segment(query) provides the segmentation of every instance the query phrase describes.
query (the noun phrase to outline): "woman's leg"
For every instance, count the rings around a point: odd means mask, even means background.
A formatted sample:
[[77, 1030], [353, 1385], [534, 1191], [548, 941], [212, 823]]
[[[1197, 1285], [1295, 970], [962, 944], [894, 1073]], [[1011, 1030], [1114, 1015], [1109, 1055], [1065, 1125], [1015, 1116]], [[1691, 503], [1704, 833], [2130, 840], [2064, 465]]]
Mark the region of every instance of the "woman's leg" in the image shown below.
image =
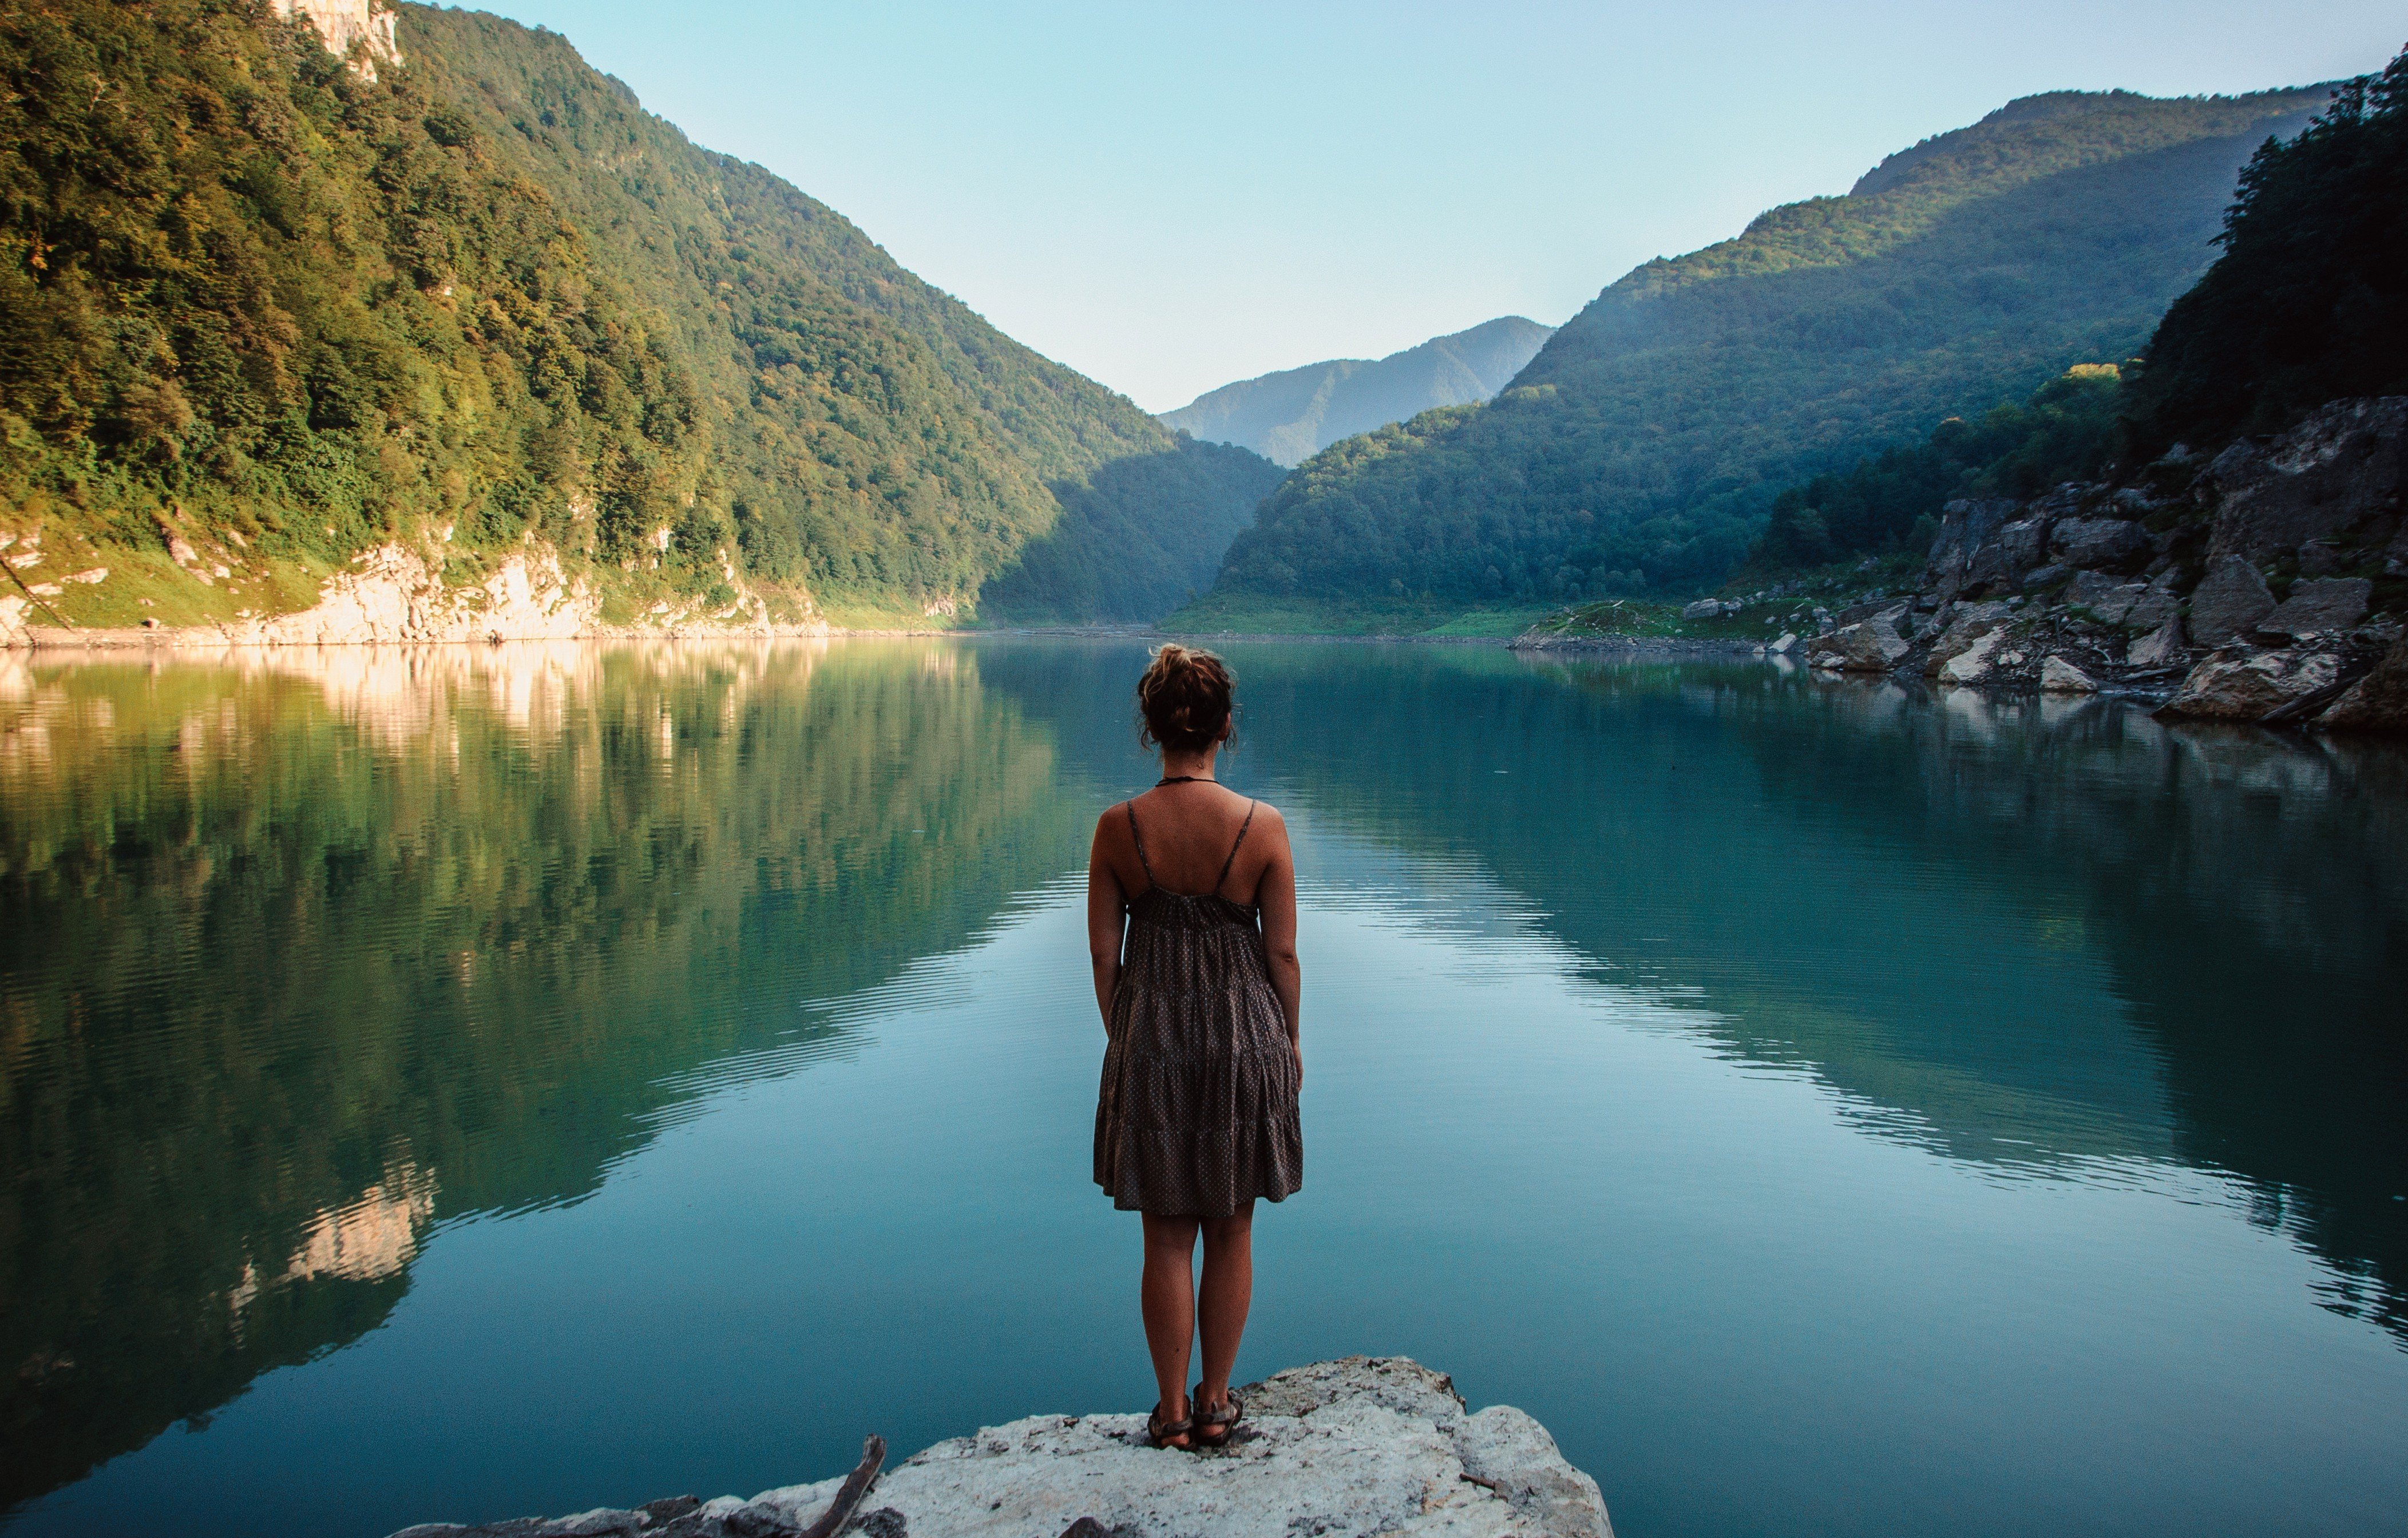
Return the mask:
[[1202, 1349], [1201, 1404], [1215, 1410], [1226, 1408], [1229, 1381], [1248, 1315], [1252, 1289], [1251, 1200], [1233, 1216], [1203, 1220], [1204, 1257], [1200, 1305]]
[[[1197, 1318], [1193, 1266], [1199, 1220], [1192, 1216], [1164, 1216], [1143, 1214], [1144, 1262], [1141, 1285], [1141, 1310], [1149, 1349], [1157, 1379], [1159, 1407], [1165, 1421], [1187, 1417], [1186, 1373]], [[1184, 1439], [1173, 1439], [1173, 1445], [1186, 1445]]]

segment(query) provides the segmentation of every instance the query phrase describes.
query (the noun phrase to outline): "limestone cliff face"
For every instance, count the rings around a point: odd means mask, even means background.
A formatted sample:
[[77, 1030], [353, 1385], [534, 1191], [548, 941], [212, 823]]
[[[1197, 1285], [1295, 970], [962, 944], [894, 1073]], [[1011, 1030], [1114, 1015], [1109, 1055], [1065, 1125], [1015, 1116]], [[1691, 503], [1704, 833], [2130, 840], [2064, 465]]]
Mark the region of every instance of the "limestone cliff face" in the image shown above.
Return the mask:
[[[566, 574], [554, 549], [538, 541], [509, 556], [480, 583], [460, 586], [445, 580], [440, 557], [410, 545], [389, 541], [366, 551], [325, 583], [315, 605], [296, 612], [236, 619], [224, 623], [154, 629], [69, 628], [45, 625], [46, 613], [16, 592], [0, 597], [0, 647], [143, 645], [194, 647], [452, 642], [656, 636], [830, 635], [834, 628], [814, 611], [799, 624], [773, 624], [763, 602], [746, 590], [731, 567], [722, 570], [738, 594], [734, 603], [713, 610], [692, 598], [681, 605], [664, 600], [632, 624], [606, 623], [601, 597], [583, 577]], [[178, 561], [190, 571], [200, 564], [197, 556]]]
[[354, 66], [367, 80], [376, 80], [378, 62], [398, 65], [403, 62], [396, 40], [396, 12], [374, 7], [372, 0], [272, 0], [279, 18], [304, 17], [314, 26], [329, 51], [348, 56], [354, 43], [366, 44], [365, 54]]

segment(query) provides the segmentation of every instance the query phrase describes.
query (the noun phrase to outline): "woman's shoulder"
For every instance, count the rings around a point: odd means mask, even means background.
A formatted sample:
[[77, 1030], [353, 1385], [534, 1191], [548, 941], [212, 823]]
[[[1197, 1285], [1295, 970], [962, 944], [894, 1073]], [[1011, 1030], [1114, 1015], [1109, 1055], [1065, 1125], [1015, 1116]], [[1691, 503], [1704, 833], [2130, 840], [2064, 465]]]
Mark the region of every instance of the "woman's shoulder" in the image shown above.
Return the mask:
[[1248, 804], [1247, 815], [1254, 828], [1268, 830], [1276, 829], [1283, 834], [1285, 828], [1284, 818], [1277, 807], [1269, 801], [1257, 798], [1246, 798]]

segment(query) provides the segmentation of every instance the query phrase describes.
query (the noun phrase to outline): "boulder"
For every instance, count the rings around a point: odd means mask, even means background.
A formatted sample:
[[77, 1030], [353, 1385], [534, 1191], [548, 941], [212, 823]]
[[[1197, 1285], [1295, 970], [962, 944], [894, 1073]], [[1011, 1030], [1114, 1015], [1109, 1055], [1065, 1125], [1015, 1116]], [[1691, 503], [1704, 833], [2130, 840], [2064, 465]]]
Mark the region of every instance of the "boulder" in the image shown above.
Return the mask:
[[1725, 607], [1718, 599], [1706, 598], [1685, 605], [1682, 611], [1682, 619], [1686, 620], [1713, 619], [1721, 616]]
[[2277, 606], [2258, 568], [2236, 554], [2215, 560], [2191, 595], [2188, 631], [2197, 645], [2220, 648], [2250, 634]]
[[2372, 583], [2364, 578], [2325, 578], [2296, 582], [2286, 599], [2256, 625], [2258, 631], [2293, 637], [2346, 632], [2365, 618]]
[[1844, 671], [1886, 672], [1903, 657], [1910, 648], [1892, 625], [1869, 620], [1844, 625], [1827, 636], [1819, 637], [1809, 648], [1808, 660], [1813, 667]]
[[2109, 518], [2066, 518], [2055, 524], [2049, 534], [2049, 552], [2062, 566], [2087, 570], [2123, 571], [2137, 570], [2155, 553], [2147, 533], [2137, 522]]
[[1873, 623], [1904, 636], [1910, 631], [1912, 623], [1912, 603], [1904, 599], [1882, 599], [1843, 608], [1833, 616], [1836, 626], [1842, 627], [1860, 623]]
[[[1449, 1538], [1612, 1538], [1609, 1516], [1595, 1482], [1565, 1460], [1544, 1427], [1508, 1405], [1469, 1413], [1449, 1379], [1403, 1358], [1353, 1358], [1291, 1370], [1239, 1390], [1248, 1416], [1228, 1449], [1198, 1454], [1145, 1446], [1141, 1414], [1035, 1416], [934, 1445], [882, 1473], [861, 1500], [851, 1531], [908, 1534], [908, 1538], [1054, 1538], [1079, 1524], [1123, 1538], [1288, 1538], [1298, 1533], [1341, 1538], [1412, 1532]], [[523, 1519], [480, 1529], [436, 1524], [405, 1530], [394, 1538], [490, 1538], [641, 1532], [648, 1538], [742, 1538], [752, 1533], [799, 1533], [828, 1510], [844, 1481], [835, 1478], [740, 1498], [656, 1502], [640, 1512], [598, 1510], [548, 1522]]]
[[1989, 677], [1997, 665], [1993, 660], [2005, 637], [2004, 628], [1996, 628], [1982, 634], [1963, 649], [1955, 653], [1933, 669], [1935, 677], [1943, 683], [1965, 684], [1979, 683]]
[[2408, 638], [2394, 643], [2372, 671], [2361, 678], [2316, 718], [2316, 726], [2329, 729], [2408, 733]]
[[2127, 654], [2128, 664], [2134, 667], [2156, 668], [2180, 663], [2186, 650], [2181, 619], [2171, 615], [2158, 627], [2130, 643]]
[[2121, 582], [2095, 571], [2085, 570], [2076, 574], [2064, 594], [2065, 601], [2086, 611], [2104, 624], [2121, 624], [2134, 602], [2149, 591], [2145, 584]]
[[2211, 561], [2233, 555], [2259, 566], [2312, 541], [2347, 542], [2380, 517], [2398, 515], [2403, 486], [2408, 486], [2408, 395], [2338, 400], [2316, 410], [2289, 431], [2260, 446], [2244, 440], [2217, 456], [2207, 473], [2218, 496], [2208, 548]]
[[2175, 697], [2160, 710], [2159, 715], [2255, 721], [2333, 686], [2340, 679], [2340, 659], [2331, 654], [2294, 649], [2255, 653], [2228, 648], [2214, 653], [2191, 670]]
[[2024, 576], [2022, 584], [2028, 590], [2037, 592], [2065, 581], [2071, 573], [2071, 568], [2053, 562], [2035, 568]]
[[2040, 684], [2041, 692], [2052, 694], [2094, 694], [2098, 692], [2098, 684], [2077, 667], [2060, 655], [2051, 654], [2042, 661]]
[[1799, 639], [1794, 632], [1784, 630], [1779, 638], [1769, 645], [1768, 650], [1775, 655], [1785, 655], [1796, 647]]
[[1981, 637], [2002, 628], [2014, 611], [2002, 600], [1956, 606], [1950, 613], [1949, 623], [1934, 642], [1926, 671], [1936, 678], [1950, 659], [1971, 648]]
[[2035, 516], [2004, 524], [1975, 551], [1966, 566], [1962, 592], [1974, 597], [2019, 591], [2025, 576], [2044, 563], [2049, 525], [2047, 518]]
[[1971, 556], [2014, 513], [2018, 504], [2002, 499], [1961, 499], [1943, 504], [1941, 525], [1928, 556], [1924, 586], [1944, 602], [1956, 597], [1961, 589]]
[[2132, 600], [2119, 622], [2128, 632], [2154, 630], [2176, 619], [2180, 611], [2180, 600], [2172, 591], [2152, 585]]

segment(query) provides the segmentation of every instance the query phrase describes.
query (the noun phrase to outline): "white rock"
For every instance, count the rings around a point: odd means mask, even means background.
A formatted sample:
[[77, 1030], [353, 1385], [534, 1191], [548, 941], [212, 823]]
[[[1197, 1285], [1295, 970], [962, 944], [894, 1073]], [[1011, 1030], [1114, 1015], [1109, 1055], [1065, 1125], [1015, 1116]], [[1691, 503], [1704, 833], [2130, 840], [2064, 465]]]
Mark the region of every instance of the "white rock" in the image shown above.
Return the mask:
[[[1084, 1516], [1117, 1533], [1159, 1538], [1370, 1538], [1374, 1533], [1444, 1538], [1612, 1538], [1596, 1482], [1565, 1461], [1546, 1430], [1521, 1411], [1500, 1405], [1469, 1415], [1448, 1379], [1404, 1358], [1353, 1358], [1290, 1370], [1244, 1390], [1247, 1418], [1228, 1449], [1198, 1454], [1145, 1446], [1142, 1415], [1031, 1417], [937, 1445], [882, 1473], [858, 1508], [862, 1515], [891, 1507], [913, 1538], [1054, 1538]], [[724, 1531], [805, 1527], [824, 1513], [843, 1481], [836, 1478], [707, 1502], [696, 1515]], [[616, 1513], [590, 1512], [575, 1519], [599, 1532]], [[475, 1531], [426, 1526], [408, 1531], [416, 1538]]]
[[2340, 660], [2331, 654], [2289, 649], [2253, 654], [2243, 648], [2215, 652], [2190, 671], [2176, 697], [2162, 709], [2160, 714], [2254, 721], [2279, 708], [2333, 686], [2340, 680]]
[[1992, 630], [1980, 636], [1962, 651], [1952, 656], [1938, 669], [1937, 677], [1942, 683], [1960, 684], [1976, 683], [1988, 676], [1993, 667], [1992, 656], [2004, 638], [2004, 630]]
[[2168, 619], [2155, 630], [2130, 643], [2127, 655], [2128, 664], [2137, 667], [2157, 667], [2181, 660], [2186, 651], [2182, 621], [2177, 617]]
[[2042, 667], [2040, 685], [2042, 692], [2052, 694], [2092, 694], [2098, 692], [2098, 684], [2077, 667], [2061, 656], [2053, 654], [2044, 659]]

